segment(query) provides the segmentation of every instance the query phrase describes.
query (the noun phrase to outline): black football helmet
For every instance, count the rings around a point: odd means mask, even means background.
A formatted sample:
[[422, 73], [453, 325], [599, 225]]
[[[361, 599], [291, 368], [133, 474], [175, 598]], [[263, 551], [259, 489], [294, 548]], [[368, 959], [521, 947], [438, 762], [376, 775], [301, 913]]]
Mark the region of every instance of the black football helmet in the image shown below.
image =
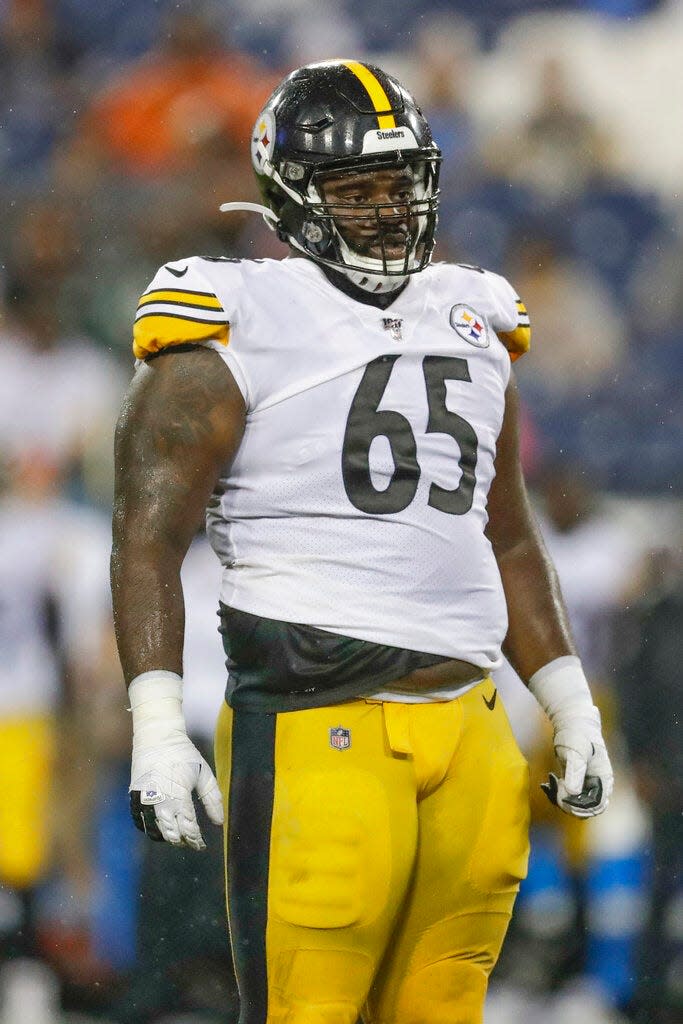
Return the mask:
[[[408, 275], [426, 268], [433, 252], [439, 195], [438, 180], [441, 156], [428, 124], [410, 93], [394, 78], [375, 66], [350, 60], [332, 60], [305, 66], [291, 73], [271, 95], [255, 124], [251, 149], [253, 165], [265, 205], [226, 203], [220, 209], [258, 209], [282, 240], [318, 262], [339, 269], [356, 285], [374, 293], [396, 289]], [[407, 170], [412, 181], [412, 197], [403, 201], [393, 214], [402, 218], [405, 239], [403, 255], [396, 256], [396, 234], [392, 236], [391, 254], [384, 246], [383, 233], [389, 220], [386, 205], [353, 203], [347, 215], [344, 205], [324, 201], [324, 180], [344, 174], [370, 172], [381, 167]], [[381, 258], [360, 254], [343, 238], [334, 215], [376, 226]]]

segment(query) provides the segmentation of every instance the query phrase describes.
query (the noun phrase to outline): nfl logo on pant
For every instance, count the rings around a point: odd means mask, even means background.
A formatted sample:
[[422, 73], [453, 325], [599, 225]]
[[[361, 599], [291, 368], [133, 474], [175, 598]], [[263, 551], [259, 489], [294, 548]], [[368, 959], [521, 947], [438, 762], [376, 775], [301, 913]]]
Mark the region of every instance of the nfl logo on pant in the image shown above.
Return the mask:
[[350, 730], [339, 726], [329, 728], [329, 741], [332, 748], [339, 750], [344, 750], [350, 748], [351, 744], [351, 737]]

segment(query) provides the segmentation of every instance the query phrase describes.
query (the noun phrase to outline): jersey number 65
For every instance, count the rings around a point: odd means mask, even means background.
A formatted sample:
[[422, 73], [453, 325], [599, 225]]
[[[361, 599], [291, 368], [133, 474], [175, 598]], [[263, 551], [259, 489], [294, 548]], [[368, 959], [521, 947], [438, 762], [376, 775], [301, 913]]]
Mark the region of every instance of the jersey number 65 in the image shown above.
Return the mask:
[[[377, 410], [399, 354], [381, 356], [368, 363], [351, 405], [345, 431], [342, 453], [342, 470], [344, 486], [349, 500], [358, 510], [371, 514], [387, 514], [399, 512], [407, 507], [415, 497], [421, 472], [414, 433], [407, 418], [396, 410]], [[443, 488], [434, 482], [430, 486], [428, 504], [444, 513], [463, 516], [471, 508], [475, 489], [478, 440], [472, 425], [462, 417], [446, 408], [446, 380], [471, 381], [467, 360], [458, 357], [426, 356], [422, 364], [429, 410], [427, 432], [447, 434], [455, 440], [460, 450], [459, 465], [462, 476], [454, 489]], [[372, 442], [377, 436], [385, 436], [389, 443], [394, 464], [394, 472], [387, 487], [379, 491], [373, 484], [370, 471], [369, 455]]]

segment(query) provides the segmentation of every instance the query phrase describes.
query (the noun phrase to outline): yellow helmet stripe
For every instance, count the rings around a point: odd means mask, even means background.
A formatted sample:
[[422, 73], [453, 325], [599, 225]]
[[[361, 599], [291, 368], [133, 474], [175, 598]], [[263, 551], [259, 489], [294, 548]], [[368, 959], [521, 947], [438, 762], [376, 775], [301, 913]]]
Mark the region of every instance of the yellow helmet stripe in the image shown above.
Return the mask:
[[369, 68], [359, 62], [347, 61], [345, 65], [360, 81], [366, 90], [378, 115], [378, 129], [390, 129], [396, 127], [394, 115], [388, 112], [391, 108], [391, 104], [381, 83]]

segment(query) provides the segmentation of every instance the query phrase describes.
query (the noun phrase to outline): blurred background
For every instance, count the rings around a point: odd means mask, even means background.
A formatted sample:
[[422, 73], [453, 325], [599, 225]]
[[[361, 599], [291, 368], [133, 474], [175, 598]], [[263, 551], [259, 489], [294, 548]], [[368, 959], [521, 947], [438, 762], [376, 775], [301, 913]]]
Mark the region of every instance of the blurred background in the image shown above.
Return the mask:
[[[112, 632], [108, 584], [113, 425], [132, 368], [131, 325], [137, 301], [159, 264], [192, 254], [283, 257], [285, 250], [257, 217], [218, 214], [222, 200], [257, 199], [248, 160], [250, 129], [261, 104], [281, 77], [295, 66], [334, 55], [374, 60], [414, 89], [444, 153], [443, 199], [436, 257], [482, 265], [510, 277], [531, 313], [533, 352], [517, 366], [524, 405], [524, 463], [549, 547], [559, 570], [580, 651], [604, 716], [617, 776], [614, 804], [603, 818], [579, 824], [534, 801], [533, 854], [503, 957], [492, 979], [485, 1024], [680, 1024], [683, 1020], [683, 789], [681, 721], [683, 422], [683, 132], [683, 5], [677, 0], [373, 0], [187, 0], [0, 0], [0, 826], [0, 1024], [106, 1021], [110, 1024], [226, 1024], [237, 1019], [223, 911], [220, 835], [205, 822], [209, 850], [202, 856], [143, 842], [127, 815], [130, 726]], [[195, 740], [208, 749], [223, 688], [223, 657], [216, 628], [217, 562], [199, 537], [185, 564], [187, 716]], [[548, 733], [534, 703], [509, 668], [497, 678], [537, 786], [552, 761]]]

